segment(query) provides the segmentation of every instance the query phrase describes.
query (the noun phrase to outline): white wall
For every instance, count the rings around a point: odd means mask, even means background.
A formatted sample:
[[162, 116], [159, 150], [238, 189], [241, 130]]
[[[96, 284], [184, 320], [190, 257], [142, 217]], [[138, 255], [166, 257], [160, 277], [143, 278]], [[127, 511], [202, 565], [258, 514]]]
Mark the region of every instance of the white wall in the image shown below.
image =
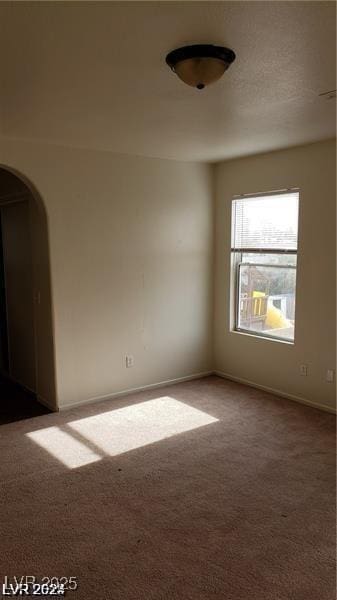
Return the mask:
[[[216, 165], [216, 277], [214, 333], [215, 337], [215, 363], [216, 369], [231, 376], [275, 389], [330, 408], [336, 405], [336, 385], [326, 382], [326, 369], [336, 369], [336, 191], [335, 182], [336, 172], [335, 141], [327, 141], [306, 146], [226, 162]], [[234, 194], [249, 193], [294, 187], [300, 187], [299, 246], [298, 255], [295, 344], [291, 345], [231, 332], [229, 323], [230, 311], [230, 244], [231, 202]], [[308, 364], [308, 377], [302, 377], [299, 372], [300, 363]]]
[[[211, 167], [200, 164], [114, 155], [110, 153], [72, 149], [14, 141], [2, 140], [0, 147], [0, 162], [21, 171], [37, 188], [45, 203], [49, 221], [58, 405], [62, 407], [127, 389], [199, 373], [212, 369], [213, 211]], [[125, 368], [125, 353], [134, 354], [135, 366], [129, 370]]]
[[[0, 162], [15, 168], [29, 178], [41, 194], [47, 210], [50, 238], [53, 316], [56, 355], [57, 399], [61, 407], [136, 387], [216, 369], [229, 375], [331, 408], [335, 402], [335, 385], [325, 382], [326, 369], [335, 367], [335, 279], [335, 163], [334, 142], [330, 141], [222, 163], [215, 167], [216, 197], [216, 231], [215, 314], [214, 324], [215, 356], [213, 361], [212, 329], [213, 317], [213, 189], [212, 168], [206, 165], [118, 155], [3, 139], [0, 143]], [[234, 194], [276, 189], [299, 186], [301, 193], [295, 346], [229, 332], [230, 264], [230, 221], [231, 199]], [[49, 369], [39, 368], [46, 397], [51, 394]], [[37, 248], [35, 252], [41, 259], [40, 285], [46, 277], [46, 255]], [[124, 362], [126, 352], [135, 355], [135, 367], [126, 370]], [[45, 301], [39, 310], [48, 324], [48, 285]], [[300, 363], [308, 364], [308, 377], [299, 376]], [[50, 355], [51, 350], [45, 337], [43, 343]]]

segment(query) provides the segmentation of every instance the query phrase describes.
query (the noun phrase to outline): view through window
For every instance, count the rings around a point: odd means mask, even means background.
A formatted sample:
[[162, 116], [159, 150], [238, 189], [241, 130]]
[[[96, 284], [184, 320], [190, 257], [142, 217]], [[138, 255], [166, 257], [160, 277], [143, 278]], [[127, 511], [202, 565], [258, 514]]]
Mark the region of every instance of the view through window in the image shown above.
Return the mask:
[[295, 302], [297, 255], [298, 211], [299, 191], [283, 192], [239, 197], [232, 201], [232, 266], [234, 270], [235, 292], [235, 330], [290, 341], [294, 341], [295, 321]]

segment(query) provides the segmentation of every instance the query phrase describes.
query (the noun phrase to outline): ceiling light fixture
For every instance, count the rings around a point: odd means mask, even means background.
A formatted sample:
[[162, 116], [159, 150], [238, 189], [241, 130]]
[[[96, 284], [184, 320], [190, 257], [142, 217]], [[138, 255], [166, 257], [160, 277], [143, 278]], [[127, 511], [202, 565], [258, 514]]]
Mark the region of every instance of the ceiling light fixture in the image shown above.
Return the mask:
[[233, 50], [228, 48], [209, 44], [200, 44], [196, 45], [182, 47], [172, 51], [166, 56], [166, 62], [182, 81], [191, 86], [201, 90], [206, 86], [218, 80], [224, 73], [235, 59], [236, 56]]

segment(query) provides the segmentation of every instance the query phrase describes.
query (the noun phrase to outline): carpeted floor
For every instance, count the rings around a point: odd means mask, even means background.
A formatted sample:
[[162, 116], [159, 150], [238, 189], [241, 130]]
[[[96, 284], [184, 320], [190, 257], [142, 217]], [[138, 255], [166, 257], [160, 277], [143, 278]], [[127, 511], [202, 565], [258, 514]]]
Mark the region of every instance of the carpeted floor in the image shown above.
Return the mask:
[[1, 484], [0, 576], [77, 577], [78, 591], [67, 591], [66, 598], [77, 600], [333, 600], [335, 596], [334, 560], [335, 552], [335, 416], [212, 376], [207, 378], [35, 418], [5, 425], [0, 428]]

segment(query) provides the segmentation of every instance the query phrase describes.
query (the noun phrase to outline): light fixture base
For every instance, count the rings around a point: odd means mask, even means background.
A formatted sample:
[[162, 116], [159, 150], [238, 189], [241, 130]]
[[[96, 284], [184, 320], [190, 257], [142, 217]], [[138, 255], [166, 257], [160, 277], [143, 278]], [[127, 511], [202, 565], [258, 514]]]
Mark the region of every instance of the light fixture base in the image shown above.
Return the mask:
[[235, 59], [236, 56], [233, 50], [225, 47], [217, 46], [210, 44], [198, 44], [196, 45], [187, 46], [171, 51], [166, 57], [166, 62], [179, 78], [187, 84], [200, 90], [219, 79]]

